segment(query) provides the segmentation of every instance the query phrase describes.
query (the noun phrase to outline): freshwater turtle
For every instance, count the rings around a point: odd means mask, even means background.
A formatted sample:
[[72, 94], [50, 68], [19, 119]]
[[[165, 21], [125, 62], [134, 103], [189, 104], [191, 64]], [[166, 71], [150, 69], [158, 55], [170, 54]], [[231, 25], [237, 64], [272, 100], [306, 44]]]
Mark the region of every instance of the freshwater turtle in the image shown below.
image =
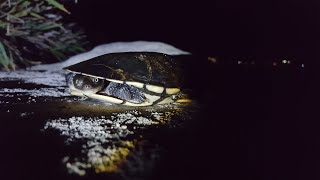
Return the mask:
[[181, 87], [182, 77], [181, 69], [171, 56], [165, 54], [153, 52], [126, 52], [122, 53], [115, 53], [107, 54], [93, 58], [65, 68], [64, 69], [69, 72], [66, 76], [67, 84], [71, 90], [71, 94], [79, 96], [83, 96], [116, 104], [121, 104], [129, 106], [148, 106], [156, 104], [161, 104], [170, 103], [175, 101], [182, 102], [187, 102], [190, 100], [184, 99], [177, 99]]

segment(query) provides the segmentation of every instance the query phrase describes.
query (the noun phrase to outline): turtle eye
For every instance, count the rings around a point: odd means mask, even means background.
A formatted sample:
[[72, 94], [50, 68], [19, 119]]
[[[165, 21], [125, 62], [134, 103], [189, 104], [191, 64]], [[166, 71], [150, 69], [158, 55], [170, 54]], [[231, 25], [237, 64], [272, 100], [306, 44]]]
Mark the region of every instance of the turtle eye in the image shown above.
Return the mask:
[[92, 77], [91, 79], [94, 83], [98, 83], [99, 81], [99, 79], [97, 78]]

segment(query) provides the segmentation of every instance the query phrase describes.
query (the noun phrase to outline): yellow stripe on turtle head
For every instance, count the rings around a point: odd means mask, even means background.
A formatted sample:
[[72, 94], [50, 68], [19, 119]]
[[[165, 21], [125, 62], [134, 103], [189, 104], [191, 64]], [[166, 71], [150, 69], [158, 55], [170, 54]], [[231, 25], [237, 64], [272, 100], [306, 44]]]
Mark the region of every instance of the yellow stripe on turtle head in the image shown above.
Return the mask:
[[143, 88], [144, 84], [139, 82], [126, 81], [126, 84], [134, 86], [138, 88]]
[[166, 88], [166, 94], [170, 94], [169, 95], [178, 93], [179, 91], [180, 93], [180, 89], [178, 88]]
[[190, 99], [179, 99], [174, 102], [183, 103], [190, 103], [193, 101]]
[[146, 89], [152, 92], [158, 93], [162, 93], [164, 91], [164, 87], [152, 85], [146, 85]]
[[122, 105], [131, 106], [137, 106], [135, 107], [144, 106], [150, 106], [153, 104], [150, 102], [144, 102], [139, 104], [137, 103], [127, 102], [129, 101], [126, 102]]
[[143, 93], [145, 97], [146, 97], [148, 102], [152, 103], [156, 101], [161, 98], [160, 96], [147, 94], [148, 93]]
[[123, 81], [112, 79], [107, 78], [105, 79], [111, 82], [122, 84], [125, 82]]
[[108, 102], [116, 104], [120, 104], [123, 103], [123, 100], [108, 96], [104, 95], [102, 95], [91, 93], [83, 93], [84, 96], [94, 99]]
[[83, 93], [75, 90], [71, 90], [70, 94], [76, 96], [84, 97]]
[[166, 104], [174, 102], [173, 101], [172, 97], [168, 97], [159, 102], [156, 104]]

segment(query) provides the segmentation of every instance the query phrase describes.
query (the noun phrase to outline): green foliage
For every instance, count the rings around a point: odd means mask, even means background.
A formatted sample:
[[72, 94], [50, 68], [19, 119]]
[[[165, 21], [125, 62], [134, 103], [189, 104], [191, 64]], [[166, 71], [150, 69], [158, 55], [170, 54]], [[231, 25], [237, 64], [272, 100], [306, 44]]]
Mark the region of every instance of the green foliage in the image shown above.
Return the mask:
[[48, 3], [61, 10], [69, 14], [71, 13], [66, 9], [65, 8], [63, 5], [58, 2], [54, 0], [47, 0]]
[[63, 15], [71, 13], [61, 4], [55, 0], [6, 0], [0, 4], [0, 67], [2, 66], [6, 70], [14, 70], [17, 65], [21, 67], [29, 66], [35, 63], [48, 62], [53, 62], [57, 60], [63, 60], [72, 55], [83, 51], [86, 44], [85, 36], [81, 30], [71, 23], [62, 23]]
[[15, 70], [15, 65], [13, 61], [13, 58], [12, 53], [13, 52], [9, 51], [9, 56], [8, 56], [4, 46], [0, 41], [0, 62], [5, 69], [5, 70], [9, 71], [10, 69]]

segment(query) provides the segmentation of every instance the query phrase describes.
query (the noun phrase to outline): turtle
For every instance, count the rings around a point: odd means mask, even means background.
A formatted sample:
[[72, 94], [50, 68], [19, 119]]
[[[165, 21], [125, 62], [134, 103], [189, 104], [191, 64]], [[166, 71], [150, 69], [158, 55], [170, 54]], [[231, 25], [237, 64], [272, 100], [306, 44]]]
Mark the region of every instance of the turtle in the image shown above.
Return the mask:
[[122, 52], [120, 53], [115, 53], [105, 54], [64, 68], [62, 68], [68, 72], [66, 76], [66, 82], [70, 89], [72, 95], [81, 96], [116, 104], [120, 104], [128, 106], [149, 106], [157, 104], [164, 104], [174, 102], [190, 102], [190, 99], [179, 99], [183, 80], [182, 69], [172, 56], [163, 53], [153, 52]]

